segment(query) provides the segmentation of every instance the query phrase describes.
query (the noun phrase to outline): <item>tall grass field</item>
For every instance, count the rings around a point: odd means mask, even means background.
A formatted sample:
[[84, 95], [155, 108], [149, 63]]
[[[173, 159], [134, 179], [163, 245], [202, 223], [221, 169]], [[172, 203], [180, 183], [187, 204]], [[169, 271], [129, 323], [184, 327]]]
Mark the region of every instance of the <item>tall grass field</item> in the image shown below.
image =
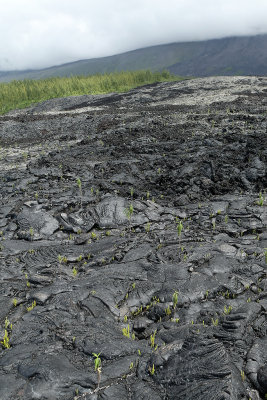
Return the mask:
[[99, 74], [86, 76], [56, 77], [38, 80], [17, 80], [7, 83], [0, 83], [0, 114], [4, 114], [11, 110], [20, 108], [24, 108], [32, 104], [44, 101], [53, 98], [63, 97], [88, 94], [99, 94], [115, 92], [121, 92], [129, 90], [136, 87], [157, 82], [182, 80], [183, 78], [171, 74], [167, 71], [157, 72], [152, 72], [148, 70], [142, 70], [140, 71], [119, 72], [104, 74]]

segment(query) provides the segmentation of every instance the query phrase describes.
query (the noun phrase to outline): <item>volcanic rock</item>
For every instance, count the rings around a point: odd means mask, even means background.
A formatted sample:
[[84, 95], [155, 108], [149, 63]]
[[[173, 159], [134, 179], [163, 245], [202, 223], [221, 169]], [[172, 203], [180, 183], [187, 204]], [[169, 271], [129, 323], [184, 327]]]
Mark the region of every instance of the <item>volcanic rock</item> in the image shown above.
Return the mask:
[[126, 93], [53, 99], [24, 110], [16, 110], [0, 118], [0, 342], [0, 400], [168, 399], [209, 400], [264, 399], [266, 394], [267, 336], [267, 201], [266, 197], [267, 181], [267, 77], [213, 77], [144, 86]]

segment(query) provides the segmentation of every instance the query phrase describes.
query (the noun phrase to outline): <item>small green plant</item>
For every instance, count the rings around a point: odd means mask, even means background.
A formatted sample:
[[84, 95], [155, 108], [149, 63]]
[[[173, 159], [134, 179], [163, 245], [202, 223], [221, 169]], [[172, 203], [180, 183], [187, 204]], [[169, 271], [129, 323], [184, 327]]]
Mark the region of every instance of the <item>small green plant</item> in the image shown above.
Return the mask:
[[97, 354], [96, 353], [92, 353], [92, 354], [94, 358], [94, 363], [95, 371], [97, 371], [100, 367], [101, 369], [101, 360], [100, 356], [101, 352]]
[[132, 361], [129, 368], [130, 368], [131, 371], [134, 367], [134, 363]]
[[226, 315], [231, 313], [232, 309], [232, 306], [230, 306], [227, 308], [226, 304], [224, 307], [224, 314], [226, 314]]
[[240, 373], [241, 374], [241, 378], [244, 383], [245, 380], [245, 373], [242, 369]]
[[175, 291], [173, 294], [172, 298], [173, 302], [173, 307], [175, 310], [178, 302], [178, 291]]
[[130, 194], [133, 199], [134, 192], [134, 188], [132, 186], [130, 189]]
[[26, 285], [29, 289], [30, 285], [30, 282], [28, 280], [28, 275], [29, 274], [25, 273], [25, 277], [27, 281], [26, 280]]
[[10, 348], [9, 339], [8, 333], [7, 329], [5, 329], [5, 333], [2, 341], [0, 341], [1, 345], [2, 343], [3, 348], [8, 349]]
[[213, 326], [218, 326], [218, 321], [219, 323], [218, 319], [218, 317], [215, 321], [212, 317], [212, 322]]
[[130, 338], [130, 328], [128, 323], [127, 327], [122, 329], [122, 331], [123, 335], [129, 338]]
[[129, 222], [131, 218], [134, 210], [134, 208], [132, 204], [130, 204], [128, 208], [125, 209], [125, 213], [127, 217], [129, 220]]
[[9, 349], [10, 348], [8, 332], [8, 329], [12, 330], [12, 325], [6, 316], [5, 321], [5, 333], [2, 341], [0, 341], [0, 344], [1, 342], [3, 348], [5, 349]]
[[145, 225], [145, 229], [146, 233], [149, 233], [151, 224], [149, 222]]
[[133, 284], [132, 282], [132, 288], [135, 289], [136, 285], [135, 281]]
[[76, 268], [74, 267], [73, 267], [72, 271], [74, 278], [76, 276], [78, 272]]
[[266, 265], [267, 263], [267, 249], [263, 249], [265, 250], [264, 252], [265, 260]]
[[180, 220], [177, 226], [177, 229], [178, 237], [180, 237], [183, 229], [183, 225], [181, 221]]
[[97, 386], [99, 389], [101, 378], [101, 360], [100, 356], [101, 352], [97, 354], [96, 353], [92, 353], [92, 354], [94, 358], [94, 363], [95, 371], [97, 372], [98, 380], [98, 386]]
[[91, 237], [93, 240], [97, 240], [98, 236], [92, 231], [91, 233]]
[[77, 178], [77, 185], [79, 189], [80, 191], [81, 189], [81, 185], [82, 187], [81, 182], [80, 178]]
[[15, 297], [12, 301], [12, 302], [14, 306], [15, 307], [16, 307], [18, 302], [16, 298]]
[[225, 214], [225, 216], [224, 220], [227, 225], [229, 219], [227, 214], [226, 216]]
[[7, 317], [5, 319], [5, 329], [6, 329], [10, 328], [12, 331], [12, 325]]
[[33, 309], [36, 305], [36, 301], [34, 300], [31, 305], [32, 306], [27, 307], [27, 310], [28, 312], [33, 310]]
[[31, 238], [32, 240], [34, 235], [34, 230], [31, 226], [29, 230], [29, 231]]
[[153, 363], [152, 367], [149, 367], [149, 371], [150, 375], [154, 375], [155, 371], [155, 367]]
[[258, 199], [257, 203], [259, 206], [263, 206], [265, 199], [260, 191], [259, 196], [259, 201]]
[[154, 348], [155, 346], [155, 337], [157, 330], [155, 330], [153, 334], [150, 335], [150, 342], [151, 348]]
[[165, 313], [167, 316], [171, 315], [172, 312], [169, 306], [165, 309]]

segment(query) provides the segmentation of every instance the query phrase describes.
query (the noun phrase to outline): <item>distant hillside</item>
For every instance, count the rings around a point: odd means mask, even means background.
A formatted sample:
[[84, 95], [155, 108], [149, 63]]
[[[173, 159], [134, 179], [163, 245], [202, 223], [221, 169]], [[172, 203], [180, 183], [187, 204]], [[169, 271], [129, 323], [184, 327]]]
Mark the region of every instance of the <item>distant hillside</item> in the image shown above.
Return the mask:
[[15, 71], [10, 72], [4, 71], [0, 71], [0, 81], [9, 81], [15, 79], [37, 79], [58, 76], [85, 75], [98, 73], [102, 73], [126, 70], [131, 70], [150, 69], [153, 71], [166, 69], [178, 75], [191, 76], [232, 75], [267, 75], [267, 34], [254, 36], [234, 37], [204, 41], [192, 42], [174, 43], [149, 47], [107, 57], [83, 60], [39, 70]]

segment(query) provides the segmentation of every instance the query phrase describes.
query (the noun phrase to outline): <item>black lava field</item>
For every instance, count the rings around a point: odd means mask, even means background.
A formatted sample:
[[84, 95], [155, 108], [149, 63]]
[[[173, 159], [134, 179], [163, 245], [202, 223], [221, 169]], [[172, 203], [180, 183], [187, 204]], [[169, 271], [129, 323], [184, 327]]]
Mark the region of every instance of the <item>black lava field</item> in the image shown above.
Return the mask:
[[259, 400], [267, 397], [267, 77], [215, 77], [149, 85], [126, 93], [53, 99], [24, 110], [16, 110], [0, 118], [0, 400]]

